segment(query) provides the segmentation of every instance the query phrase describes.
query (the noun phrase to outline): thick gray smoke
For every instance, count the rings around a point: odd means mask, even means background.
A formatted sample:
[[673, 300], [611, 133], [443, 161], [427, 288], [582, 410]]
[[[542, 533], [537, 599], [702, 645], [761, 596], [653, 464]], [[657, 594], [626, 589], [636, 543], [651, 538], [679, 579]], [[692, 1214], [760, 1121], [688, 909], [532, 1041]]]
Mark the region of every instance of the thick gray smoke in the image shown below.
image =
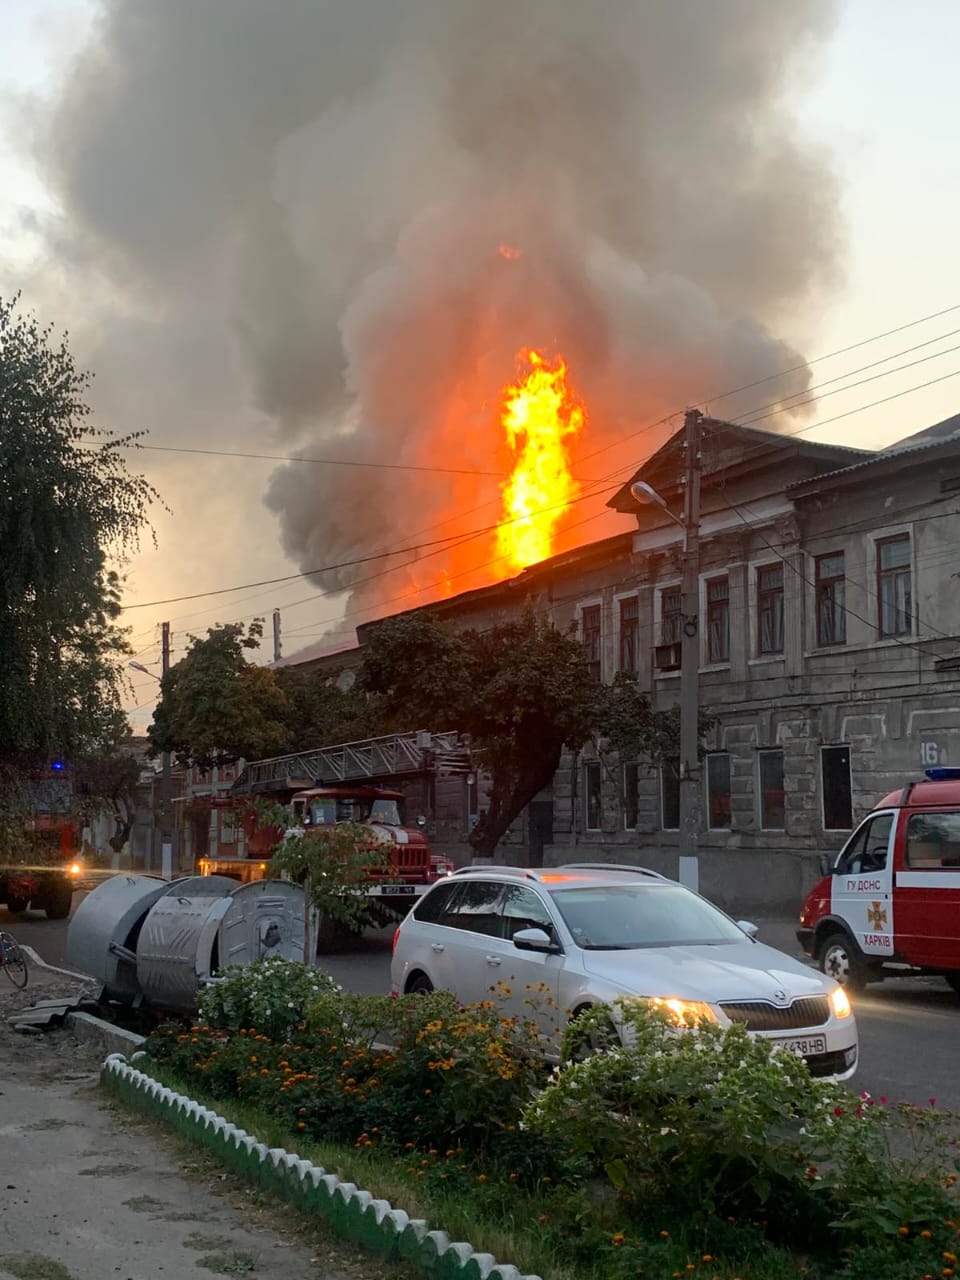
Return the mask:
[[[833, 5], [810, 0], [275, 0], [111, 0], [56, 112], [48, 163], [73, 231], [62, 251], [108, 275], [123, 311], [135, 310], [159, 347], [170, 332], [181, 350], [212, 354], [185, 362], [183, 392], [210, 404], [219, 397], [204, 381], [224, 377], [238, 353], [248, 395], [264, 417], [263, 447], [380, 462], [498, 472], [506, 462], [496, 425], [497, 397], [524, 346], [563, 354], [590, 421], [577, 446], [578, 474], [591, 477], [636, 464], [663, 438], [664, 427], [587, 458], [670, 409], [800, 363], [797, 352], [775, 338], [834, 278], [838, 254], [835, 187], [825, 160], [800, 140], [790, 109], [831, 28]], [[486, 525], [496, 518], [496, 478], [291, 465], [276, 470], [265, 494], [287, 550], [304, 569]], [[402, 608], [405, 591], [449, 574], [454, 591], [489, 576], [490, 543], [480, 539], [455, 555], [433, 556], [406, 573], [366, 566], [310, 580], [329, 590], [354, 589], [356, 603]], [[807, 371], [709, 407], [727, 417], [808, 385]], [[564, 533], [567, 544], [610, 530], [596, 521]], [[212, 441], [230, 440], [227, 420]]]

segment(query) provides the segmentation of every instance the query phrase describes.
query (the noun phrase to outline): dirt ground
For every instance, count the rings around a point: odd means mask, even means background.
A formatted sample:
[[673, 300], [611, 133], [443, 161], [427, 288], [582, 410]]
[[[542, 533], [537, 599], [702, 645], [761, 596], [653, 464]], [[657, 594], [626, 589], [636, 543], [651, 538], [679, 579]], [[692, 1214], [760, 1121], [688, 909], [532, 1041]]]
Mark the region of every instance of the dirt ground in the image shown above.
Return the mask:
[[19, 993], [0, 975], [0, 1275], [18, 1280], [172, 1280], [197, 1276], [281, 1276], [288, 1280], [404, 1280], [407, 1271], [366, 1255], [259, 1191], [236, 1180], [202, 1152], [155, 1125], [129, 1113], [100, 1090], [98, 1080], [102, 1051], [79, 1042], [65, 1029], [27, 1035], [13, 1031], [8, 1016], [38, 1000], [79, 992], [84, 984], [32, 965], [28, 988]]

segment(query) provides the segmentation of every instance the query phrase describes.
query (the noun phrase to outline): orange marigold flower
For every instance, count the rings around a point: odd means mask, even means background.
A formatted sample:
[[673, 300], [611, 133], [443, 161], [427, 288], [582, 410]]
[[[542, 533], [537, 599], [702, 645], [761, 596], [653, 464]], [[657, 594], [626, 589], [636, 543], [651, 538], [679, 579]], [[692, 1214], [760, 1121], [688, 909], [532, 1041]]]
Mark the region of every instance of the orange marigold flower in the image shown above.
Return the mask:
[[621, 1233], [617, 1233], [612, 1236], [612, 1242], [615, 1246], [619, 1246], [623, 1244], [625, 1239], [624, 1235]]
[[911, 1230], [906, 1226], [901, 1226], [898, 1230], [898, 1236], [903, 1237], [909, 1236]]
[[666, 1230], [661, 1230], [659, 1234], [661, 1238], [665, 1240], [670, 1238], [670, 1233]]

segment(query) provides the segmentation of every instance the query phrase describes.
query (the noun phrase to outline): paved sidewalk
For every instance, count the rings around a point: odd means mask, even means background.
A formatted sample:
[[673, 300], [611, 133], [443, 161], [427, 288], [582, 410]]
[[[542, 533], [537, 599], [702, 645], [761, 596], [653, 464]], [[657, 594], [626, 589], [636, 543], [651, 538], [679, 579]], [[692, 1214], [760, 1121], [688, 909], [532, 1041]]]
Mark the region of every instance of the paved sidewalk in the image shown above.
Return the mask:
[[7, 1016], [37, 999], [68, 994], [80, 985], [35, 967], [25, 993], [14, 992], [0, 975], [0, 1215], [0, 1277], [22, 1280], [170, 1280], [214, 1275], [279, 1276], [292, 1280], [396, 1280], [397, 1270], [338, 1241], [223, 1172], [205, 1156], [118, 1107], [98, 1088], [100, 1053], [62, 1030], [27, 1037], [11, 1030]]

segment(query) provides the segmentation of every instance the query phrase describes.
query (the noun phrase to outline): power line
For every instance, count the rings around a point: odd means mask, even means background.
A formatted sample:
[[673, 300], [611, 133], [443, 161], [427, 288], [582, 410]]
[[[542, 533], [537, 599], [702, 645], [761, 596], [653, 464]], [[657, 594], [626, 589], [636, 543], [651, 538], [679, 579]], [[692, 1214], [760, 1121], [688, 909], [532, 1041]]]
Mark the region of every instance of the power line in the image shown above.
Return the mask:
[[506, 480], [510, 473], [474, 469], [438, 467], [409, 464], [363, 461], [351, 459], [326, 458], [292, 455], [279, 455], [227, 450], [204, 449], [184, 446], [164, 446], [133, 443], [120, 446], [130, 450], [269, 461], [287, 463], [304, 463], [328, 466], [425, 473], [473, 477], [486, 477]]
[[123, 606], [123, 611], [152, 607], [226, 594], [246, 589], [273, 585], [324, 574], [386, 558], [415, 553], [445, 544], [459, 545], [508, 525], [522, 521], [551, 510], [566, 510], [576, 503], [597, 495], [598, 488], [603, 482], [589, 482], [594, 486], [592, 492], [580, 494], [571, 501], [538, 508], [534, 512], [510, 518], [463, 535], [453, 535], [418, 545], [375, 553], [362, 557], [271, 579], [244, 583], [229, 587]]
[[[960, 303], [958, 303], [861, 340], [857, 342], [739, 386], [719, 394], [700, 397], [689, 402], [695, 404], [711, 404], [822, 362], [837, 357], [960, 309]], [[663, 425], [684, 411], [678, 407], [662, 417], [643, 426], [637, 430], [580, 458], [583, 462], [628, 442], [659, 426]], [[862, 370], [856, 369], [843, 376], [850, 376]], [[939, 340], [948, 335], [940, 335]]]
[[[889, 402], [903, 396], [947, 380], [960, 374], [960, 368], [939, 377], [876, 400], [808, 426], [789, 432], [777, 432], [776, 434], [784, 438], [794, 437], [813, 430], [818, 430], [827, 425], [866, 410]], [[778, 415], [783, 410], [777, 410], [751, 420], [749, 425]], [[875, 456], [882, 458], [883, 454], [880, 450]]]
[[[541, 508], [534, 512], [522, 517], [514, 517], [506, 521], [501, 521], [496, 524], [487, 526], [465, 535], [453, 535], [415, 546], [394, 550], [386, 550], [349, 561], [339, 563], [317, 569], [283, 576], [273, 579], [241, 584], [236, 586], [189, 594], [176, 597], [124, 606], [122, 610], [127, 611], [134, 609], [153, 607], [197, 599], [208, 598], [217, 595], [229, 594], [235, 591], [267, 586], [272, 586], [314, 576], [319, 576], [326, 573], [367, 563], [377, 559], [386, 558], [407, 554], [416, 554], [425, 549], [446, 544], [453, 544], [445, 549], [461, 545], [465, 542], [489, 533], [504, 525], [557, 508], [567, 509], [572, 503], [556, 504], [552, 507]], [[880, 334], [862, 340], [849, 346], [816, 358], [811, 361], [805, 362], [804, 366], [796, 366], [788, 370], [784, 370], [740, 387], [711, 398], [715, 400], [724, 398], [755, 385], [759, 385], [785, 375], [801, 367], [840, 355], [891, 335], [953, 311], [960, 309], [960, 303], [942, 310], [914, 320]], [[826, 421], [831, 422], [886, 402], [890, 400], [944, 380], [957, 374], [960, 370], [955, 372], [894, 394], [872, 403], [844, 413]], [[675, 415], [671, 413], [653, 423], [648, 424], [637, 431], [587, 455], [582, 461], [589, 459], [627, 442], [631, 439], [658, 425], [662, 425]], [[591, 492], [581, 494], [574, 501], [579, 501], [596, 495], [597, 487], [604, 484], [622, 469], [618, 468], [616, 472], [610, 472], [607, 476], [591, 481], [581, 482], [594, 487]], [[775, 413], [786, 412], [791, 408], [801, 407], [797, 404], [786, 409], [780, 409], [764, 415], [751, 418], [751, 422], [761, 421], [765, 417], [773, 417]], [[813, 427], [802, 428], [799, 432], [779, 433], [785, 436], [799, 434], [827, 424], [822, 422]], [[390, 571], [394, 571], [406, 566], [400, 565], [391, 567]], [[205, 451], [197, 450], [198, 453], [208, 453], [215, 454], [217, 451]], [[852, 389], [852, 387], [860, 384], [852, 384], [839, 390]], [[158, 446], [146, 446], [162, 451], [164, 447]], [[476, 510], [482, 509], [484, 505], [493, 505], [493, 503], [481, 504]], [[883, 363], [875, 361], [873, 365], [864, 366], [865, 368], [874, 367], [876, 363]], [[296, 607], [288, 604], [287, 608]], [[850, 373], [842, 376], [850, 377]], [[873, 379], [866, 379], [862, 381], [869, 381]], [[942, 338], [950, 335], [941, 335]], [[912, 364], [903, 367], [912, 367]], [[887, 359], [896, 358], [892, 356]], [[923, 361], [911, 362], [920, 363]], [[932, 356], [927, 358], [936, 358]], [[877, 376], [886, 376], [882, 374]]]

